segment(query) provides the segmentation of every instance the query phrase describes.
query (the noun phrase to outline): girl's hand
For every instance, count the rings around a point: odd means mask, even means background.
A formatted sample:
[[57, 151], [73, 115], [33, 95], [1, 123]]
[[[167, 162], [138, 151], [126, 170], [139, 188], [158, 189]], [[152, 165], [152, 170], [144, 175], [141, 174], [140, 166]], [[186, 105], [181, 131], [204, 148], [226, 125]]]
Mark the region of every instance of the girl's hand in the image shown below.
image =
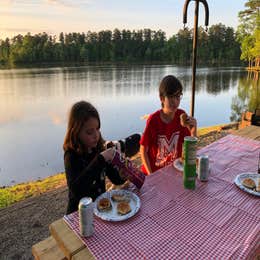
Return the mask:
[[191, 133], [191, 136], [197, 136], [197, 122], [195, 118], [193, 117], [191, 117], [189, 116], [186, 121], [187, 122], [187, 126]]
[[113, 147], [111, 148], [104, 150], [106, 151], [101, 152], [101, 154], [104, 158], [106, 162], [111, 162], [114, 157], [115, 152], [115, 148]]

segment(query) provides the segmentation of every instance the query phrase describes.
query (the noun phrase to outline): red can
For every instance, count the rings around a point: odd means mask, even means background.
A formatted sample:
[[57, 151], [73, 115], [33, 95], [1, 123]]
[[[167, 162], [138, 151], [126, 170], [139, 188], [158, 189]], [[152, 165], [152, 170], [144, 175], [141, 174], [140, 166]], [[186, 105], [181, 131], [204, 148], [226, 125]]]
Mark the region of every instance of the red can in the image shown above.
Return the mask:
[[112, 162], [111, 162], [114, 167], [121, 173], [131, 182], [139, 189], [141, 188], [145, 180], [145, 175], [129, 160], [123, 157], [119, 152], [115, 151], [115, 153]]

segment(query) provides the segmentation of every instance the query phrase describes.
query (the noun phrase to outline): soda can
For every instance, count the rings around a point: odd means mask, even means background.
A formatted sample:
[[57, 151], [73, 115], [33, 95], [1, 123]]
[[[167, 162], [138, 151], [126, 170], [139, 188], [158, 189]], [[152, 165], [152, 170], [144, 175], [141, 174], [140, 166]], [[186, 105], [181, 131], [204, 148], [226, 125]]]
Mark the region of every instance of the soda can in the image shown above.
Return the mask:
[[111, 163], [119, 172], [122, 175], [131, 182], [139, 189], [141, 188], [145, 180], [145, 175], [128, 159], [123, 156], [117, 151], [115, 151], [115, 153]]
[[195, 137], [188, 136], [184, 137], [184, 144], [183, 142], [184, 149], [184, 165], [183, 178], [184, 188], [189, 189], [195, 189], [196, 183], [196, 158], [197, 144], [197, 140], [199, 140]]
[[94, 205], [91, 197], [85, 197], [80, 200], [78, 208], [79, 220], [79, 224], [80, 234], [85, 237], [88, 237], [93, 235], [94, 231], [93, 217]]
[[201, 181], [208, 181], [209, 169], [209, 159], [207, 155], [203, 155], [199, 157], [198, 166], [198, 179]]

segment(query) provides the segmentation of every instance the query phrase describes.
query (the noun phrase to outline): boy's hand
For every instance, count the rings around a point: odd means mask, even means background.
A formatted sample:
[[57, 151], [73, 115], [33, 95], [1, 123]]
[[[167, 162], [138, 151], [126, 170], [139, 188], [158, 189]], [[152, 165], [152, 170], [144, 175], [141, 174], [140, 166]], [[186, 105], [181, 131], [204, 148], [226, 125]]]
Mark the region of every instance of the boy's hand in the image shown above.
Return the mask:
[[188, 129], [190, 130], [191, 134], [191, 136], [197, 136], [197, 122], [195, 118], [193, 117], [188, 116], [187, 121], [186, 119]]

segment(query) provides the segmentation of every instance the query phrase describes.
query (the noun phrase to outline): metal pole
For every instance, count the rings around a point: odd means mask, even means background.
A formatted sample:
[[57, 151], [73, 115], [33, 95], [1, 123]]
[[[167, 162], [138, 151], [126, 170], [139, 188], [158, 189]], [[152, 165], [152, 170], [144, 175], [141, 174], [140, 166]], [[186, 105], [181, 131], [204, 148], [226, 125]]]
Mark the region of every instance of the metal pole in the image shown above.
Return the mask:
[[[193, 51], [192, 70], [192, 95], [190, 111], [190, 115], [193, 116], [194, 116], [195, 93], [195, 89], [196, 69], [196, 65], [197, 47], [197, 35], [198, 23], [199, 9], [199, 5], [200, 1], [204, 6], [205, 10], [205, 25], [208, 26], [209, 16], [209, 10], [208, 5], [206, 0], [193, 0], [196, 2], [195, 11], [194, 23], [193, 42]], [[188, 6], [191, 0], [186, 0], [184, 5], [183, 12], [183, 20], [184, 26], [187, 22], [187, 12]]]
[[193, 53], [192, 70], [192, 95], [190, 111], [190, 114], [193, 118], [194, 114], [195, 94], [196, 70], [196, 66], [197, 48], [197, 32], [198, 24], [199, 6], [199, 0], [196, 0], [195, 13], [194, 20], [194, 24], [193, 41]]

